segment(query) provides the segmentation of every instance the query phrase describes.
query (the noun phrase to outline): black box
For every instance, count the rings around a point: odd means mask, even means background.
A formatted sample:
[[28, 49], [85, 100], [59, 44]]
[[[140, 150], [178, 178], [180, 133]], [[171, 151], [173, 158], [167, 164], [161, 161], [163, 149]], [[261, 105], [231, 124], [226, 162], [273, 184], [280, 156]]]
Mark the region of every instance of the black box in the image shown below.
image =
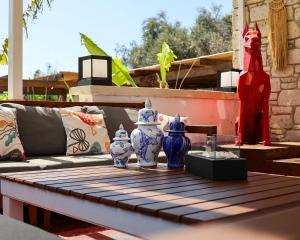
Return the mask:
[[247, 180], [247, 160], [242, 158], [228, 159], [218, 159], [208, 158], [203, 156], [199, 154], [189, 154], [185, 156], [186, 170], [193, 174], [213, 180]]

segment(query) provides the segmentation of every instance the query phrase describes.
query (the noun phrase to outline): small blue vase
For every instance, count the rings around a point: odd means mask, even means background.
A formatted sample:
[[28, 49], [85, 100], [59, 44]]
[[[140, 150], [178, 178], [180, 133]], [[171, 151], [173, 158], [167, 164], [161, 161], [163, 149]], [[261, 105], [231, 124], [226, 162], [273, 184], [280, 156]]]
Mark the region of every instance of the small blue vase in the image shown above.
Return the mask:
[[177, 113], [177, 115], [174, 120], [170, 124], [170, 130], [168, 130], [169, 135], [163, 138], [163, 149], [167, 157], [168, 163], [168, 168], [183, 168], [184, 166], [184, 158], [190, 147], [191, 146], [190, 141], [185, 135], [185, 125], [184, 123], [180, 121], [180, 117]]

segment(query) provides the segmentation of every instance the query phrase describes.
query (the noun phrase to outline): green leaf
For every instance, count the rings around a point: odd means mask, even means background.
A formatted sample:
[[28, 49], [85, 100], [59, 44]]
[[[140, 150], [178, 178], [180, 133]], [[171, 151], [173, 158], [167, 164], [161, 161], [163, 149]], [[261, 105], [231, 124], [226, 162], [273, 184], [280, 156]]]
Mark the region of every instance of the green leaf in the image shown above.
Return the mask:
[[0, 65], [7, 65], [8, 63], [8, 38], [7, 38], [5, 39], [4, 40], [2, 45], [2, 49], [0, 53]]
[[88, 52], [92, 55], [104, 56], [108, 56], [108, 55], [104, 50], [99, 47], [88, 37], [84, 34], [80, 33], [81, 39], [81, 44], [85, 46]]
[[166, 42], [164, 42], [162, 46], [162, 52], [158, 53], [157, 55], [157, 59], [159, 63], [160, 67], [161, 79], [162, 82], [166, 83], [166, 76], [167, 72], [171, 66], [171, 65], [175, 60], [177, 57], [174, 53], [170, 48]]
[[[118, 86], [121, 86], [128, 83], [132, 85], [133, 87], [137, 87], [137, 86], [132, 78], [129, 73], [130, 73], [129, 69], [125, 66], [119, 58], [115, 57], [112, 60], [112, 82]], [[81, 44], [86, 47], [87, 51], [92, 55], [104, 56], [108, 56], [109, 55], [88, 37], [84, 34], [80, 33], [81, 39]]]
[[0, 55], [0, 65], [7, 65], [8, 64], [8, 60], [6, 55], [3, 53], [1, 54]]

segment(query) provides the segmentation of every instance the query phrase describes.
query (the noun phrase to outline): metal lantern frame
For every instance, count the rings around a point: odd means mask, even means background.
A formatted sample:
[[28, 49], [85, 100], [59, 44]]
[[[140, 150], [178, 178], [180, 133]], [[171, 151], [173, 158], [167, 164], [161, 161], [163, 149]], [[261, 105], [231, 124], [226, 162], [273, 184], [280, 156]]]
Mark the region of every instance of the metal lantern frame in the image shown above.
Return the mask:
[[[104, 85], [111, 86], [112, 84], [112, 58], [108, 56], [104, 56], [88, 55], [90, 56], [79, 57], [78, 60], [78, 84], [79, 86], [88, 85]], [[93, 60], [98, 60], [98, 59], [107, 61], [107, 77], [97, 77], [93, 76], [94, 74], [93, 64]], [[89, 77], [83, 78], [83, 62], [87, 60], [91, 60], [90, 68], [91, 76]]]

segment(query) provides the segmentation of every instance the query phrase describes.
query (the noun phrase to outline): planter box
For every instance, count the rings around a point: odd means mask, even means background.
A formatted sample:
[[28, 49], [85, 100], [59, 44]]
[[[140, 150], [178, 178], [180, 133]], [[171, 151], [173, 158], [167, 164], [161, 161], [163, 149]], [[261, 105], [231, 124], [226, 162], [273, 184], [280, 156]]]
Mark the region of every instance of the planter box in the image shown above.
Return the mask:
[[203, 177], [208, 178], [212, 180], [247, 180], [247, 160], [242, 158], [228, 159], [217, 159], [209, 158], [202, 156], [198, 154], [189, 154], [185, 157], [186, 163], [186, 170], [191, 173]]

